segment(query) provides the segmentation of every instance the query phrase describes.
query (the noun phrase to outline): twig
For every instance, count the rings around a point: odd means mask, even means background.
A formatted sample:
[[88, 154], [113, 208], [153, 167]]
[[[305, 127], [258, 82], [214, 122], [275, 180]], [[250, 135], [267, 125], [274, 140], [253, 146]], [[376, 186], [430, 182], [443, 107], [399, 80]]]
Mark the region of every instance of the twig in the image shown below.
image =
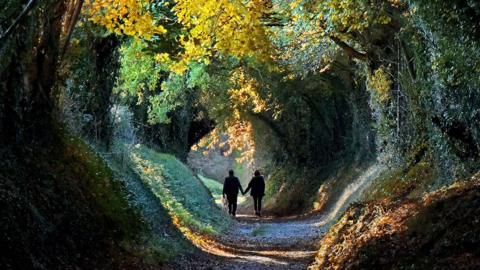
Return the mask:
[[17, 17], [13, 23], [5, 30], [5, 32], [0, 35], [0, 41], [8, 37], [8, 36], [11, 32], [16, 26], [27, 12], [31, 9], [35, 1], [36, 0], [29, 0], [29, 1], [25, 7], [22, 11]]

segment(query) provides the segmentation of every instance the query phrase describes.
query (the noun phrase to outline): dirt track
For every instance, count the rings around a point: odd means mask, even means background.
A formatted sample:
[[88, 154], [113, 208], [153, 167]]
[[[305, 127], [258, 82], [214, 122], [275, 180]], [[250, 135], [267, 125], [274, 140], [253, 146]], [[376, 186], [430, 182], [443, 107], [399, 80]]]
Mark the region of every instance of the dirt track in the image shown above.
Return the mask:
[[317, 249], [315, 245], [323, 234], [325, 226], [321, 216], [312, 217], [304, 219], [272, 219], [268, 217], [260, 219], [252, 215], [247, 215], [243, 209], [237, 216], [237, 221], [226, 234], [200, 247], [206, 254], [202, 257], [181, 262], [180, 269], [243, 269], [305, 269], [313, 259]]
[[306, 269], [313, 260], [318, 249], [317, 245], [333, 220], [352, 202], [357, 199], [359, 195], [378, 174], [384, 170], [383, 166], [373, 165], [365, 171], [339, 194], [335, 201], [327, 211], [307, 217], [276, 218], [266, 217], [259, 218], [253, 215], [251, 209], [240, 208], [234, 224], [228, 232], [199, 246], [203, 253], [195, 258], [182, 258], [173, 269], [211, 269], [218, 270], [237, 269], [241, 270], [250, 269]]

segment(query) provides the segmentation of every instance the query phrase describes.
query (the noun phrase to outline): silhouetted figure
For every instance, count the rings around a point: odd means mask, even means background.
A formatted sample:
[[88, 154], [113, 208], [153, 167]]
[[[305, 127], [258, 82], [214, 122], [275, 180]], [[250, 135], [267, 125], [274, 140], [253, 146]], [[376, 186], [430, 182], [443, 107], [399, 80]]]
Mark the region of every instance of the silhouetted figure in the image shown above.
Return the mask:
[[249, 183], [247, 188], [243, 194], [247, 193], [251, 188], [251, 193], [249, 194], [253, 197], [254, 203], [255, 215], [260, 216], [261, 216], [261, 204], [262, 198], [265, 194], [264, 195], [265, 188], [265, 184], [263, 176], [261, 176], [259, 171], [257, 169], [254, 173], [254, 176]]
[[223, 197], [227, 197], [229, 213], [230, 215], [234, 216], [236, 215], [237, 201], [237, 197], [240, 189], [243, 195], [243, 189], [238, 178], [234, 176], [234, 172], [235, 171], [231, 170], [229, 172], [229, 176], [225, 179], [223, 187]]

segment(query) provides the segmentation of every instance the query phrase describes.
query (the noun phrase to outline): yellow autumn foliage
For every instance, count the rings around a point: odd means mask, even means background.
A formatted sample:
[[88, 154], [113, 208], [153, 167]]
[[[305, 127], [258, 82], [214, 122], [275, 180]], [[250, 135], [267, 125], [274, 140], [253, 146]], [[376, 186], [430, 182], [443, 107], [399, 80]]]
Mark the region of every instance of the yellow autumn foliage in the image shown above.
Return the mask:
[[132, 36], [138, 38], [151, 39], [154, 35], [166, 33], [166, 29], [161, 25], [157, 25], [151, 13], [146, 10], [146, 6], [150, 3], [150, 0], [87, 0], [85, 4], [84, 12], [92, 22], [104, 26], [106, 29], [119, 35], [123, 35]]
[[390, 91], [392, 86], [392, 82], [389, 75], [386, 67], [382, 66], [374, 71], [368, 78], [368, 88], [374, 92], [377, 100], [381, 103], [387, 103], [390, 98]]
[[[191, 61], [210, 63], [212, 57], [218, 55], [233, 56], [238, 58], [255, 56], [260, 61], [269, 60], [271, 48], [266, 29], [263, 25], [261, 19], [263, 15], [269, 8], [268, 1], [260, 0], [243, 1], [239, 0], [175, 0], [175, 4], [171, 9], [176, 16], [177, 22], [181, 25], [183, 32], [178, 38], [181, 49], [179, 54], [168, 57], [162, 53], [156, 58], [161, 61], [168, 61], [171, 70], [177, 73], [182, 73], [187, 70], [188, 65]], [[165, 33], [166, 29], [156, 21], [147, 8], [151, 0], [87, 0], [85, 14], [95, 23], [103, 26], [108, 30], [117, 34], [131, 36], [139, 38], [150, 39], [155, 35]]]
[[[249, 163], [253, 162], [256, 148], [253, 126], [250, 122], [245, 120], [232, 118], [225, 121], [222, 127], [215, 128], [208, 136], [201, 139], [199, 143], [191, 149], [197, 149], [201, 148], [208, 149], [214, 149], [215, 147], [226, 148], [229, 150], [223, 153], [226, 156], [230, 155], [236, 151], [240, 154], [236, 161], [242, 163], [244, 162]], [[225, 141], [223, 134], [229, 134]], [[204, 151], [204, 154], [208, 154], [208, 151]]]
[[178, 19], [188, 34], [179, 40], [184, 50], [178, 57], [179, 61], [173, 66], [173, 70], [180, 73], [187, 69], [187, 64], [191, 61], [202, 61], [208, 64], [212, 56], [217, 54], [228, 55], [240, 58], [251, 56], [255, 56], [261, 60], [268, 60], [271, 48], [266, 31], [261, 22], [261, 17], [268, 9], [267, 1], [261, 0], [240, 1], [238, 0], [175, 0], [176, 4], [173, 9]]
[[235, 113], [239, 119], [239, 114], [244, 110], [251, 110], [256, 113], [262, 112], [267, 109], [268, 104], [266, 100], [261, 97], [258, 91], [259, 83], [253, 78], [249, 78], [245, 73], [243, 69], [236, 69], [232, 74], [230, 78], [231, 83], [235, 86], [228, 90], [230, 100], [234, 110], [234, 115]]

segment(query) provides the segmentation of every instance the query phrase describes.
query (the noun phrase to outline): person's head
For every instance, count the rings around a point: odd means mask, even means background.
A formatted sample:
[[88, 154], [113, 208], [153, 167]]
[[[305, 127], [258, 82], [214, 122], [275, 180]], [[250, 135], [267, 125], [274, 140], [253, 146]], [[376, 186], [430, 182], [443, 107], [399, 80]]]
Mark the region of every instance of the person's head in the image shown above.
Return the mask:
[[260, 176], [260, 171], [259, 170], [255, 170], [254, 175], [255, 176]]
[[233, 170], [229, 170], [229, 176], [234, 176], [234, 171]]

